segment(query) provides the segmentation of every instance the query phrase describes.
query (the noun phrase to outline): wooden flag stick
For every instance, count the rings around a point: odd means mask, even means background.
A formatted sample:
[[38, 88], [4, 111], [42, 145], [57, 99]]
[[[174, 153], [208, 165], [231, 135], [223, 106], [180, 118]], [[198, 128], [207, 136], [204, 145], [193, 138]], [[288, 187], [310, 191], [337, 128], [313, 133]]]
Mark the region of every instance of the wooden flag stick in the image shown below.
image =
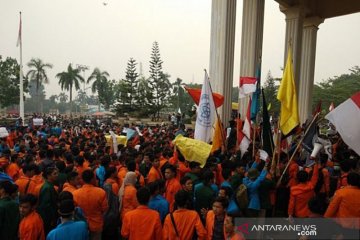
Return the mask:
[[277, 151], [279, 156], [280, 155], [280, 151], [278, 151], [278, 147], [280, 146], [279, 141], [280, 136], [279, 135], [279, 129], [280, 121], [278, 121], [278, 126], [276, 130], [277, 130], [276, 135], [276, 140], [275, 144], [277, 145], [274, 146], [272, 159], [271, 170], [273, 170], [274, 171], [276, 167], [276, 153]]
[[293, 153], [284, 170], [277, 183], [277, 188], [281, 183], [281, 181], [290, 164], [294, 157], [301, 145], [311, 126], [318, 116], [319, 114], [318, 112], [313, 118], [311, 122], [307, 127], [307, 128], [303, 136], [297, 145], [296, 148]]

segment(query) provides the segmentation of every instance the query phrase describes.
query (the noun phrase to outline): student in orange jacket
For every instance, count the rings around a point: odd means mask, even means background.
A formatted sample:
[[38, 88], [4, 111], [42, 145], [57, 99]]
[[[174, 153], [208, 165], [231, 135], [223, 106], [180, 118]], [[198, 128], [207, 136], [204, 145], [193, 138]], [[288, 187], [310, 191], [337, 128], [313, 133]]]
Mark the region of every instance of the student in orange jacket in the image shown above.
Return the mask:
[[127, 172], [135, 172], [137, 177], [139, 181], [140, 186], [145, 186], [145, 180], [141, 173], [137, 170], [136, 169], [136, 162], [132, 160], [126, 164], [126, 167], [122, 167], [118, 172], [117, 176], [118, 180], [118, 185], [121, 187], [124, 179]]
[[136, 209], [136, 207], [140, 204], [138, 204], [136, 196], [137, 190], [135, 186], [137, 180], [136, 173], [134, 172], [127, 172], [127, 173], [118, 194], [119, 196], [119, 207], [121, 216], [121, 220], [123, 218], [126, 213], [132, 210]]
[[164, 179], [163, 178], [160, 167], [160, 162], [158, 158], [156, 158], [152, 160], [152, 166], [148, 174], [147, 184], [148, 183], [153, 182], [160, 179]]
[[165, 197], [168, 202], [169, 202], [170, 206], [170, 211], [171, 213], [174, 209], [175, 198], [175, 194], [182, 188], [180, 183], [176, 178], [176, 168], [172, 165], [167, 165], [165, 168], [166, 189], [165, 193]]
[[45, 240], [44, 226], [41, 218], [39, 214], [35, 211], [37, 199], [33, 194], [27, 194], [20, 197], [20, 203], [19, 208], [22, 219], [19, 226], [19, 240], [33, 240], [35, 239], [40, 240]]
[[112, 166], [106, 169], [105, 177], [105, 181], [104, 185], [106, 184], [110, 184], [111, 186], [112, 192], [116, 195], [118, 195], [119, 191], [119, 187], [117, 179], [117, 171], [115, 166]]
[[289, 217], [308, 217], [310, 212], [307, 205], [308, 201], [314, 196], [314, 189], [318, 179], [318, 166], [317, 163], [314, 167], [312, 177], [309, 182], [309, 174], [304, 170], [299, 171], [297, 174], [297, 178], [298, 184], [290, 188], [290, 197], [288, 209], [288, 213]]
[[67, 191], [72, 193], [76, 190], [77, 190], [80, 185], [80, 177], [78, 173], [73, 171], [67, 174], [67, 182], [65, 182], [63, 186], [63, 190], [61, 191]]
[[126, 238], [130, 240], [139, 240], [137, 239], [146, 240], [162, 240], [162, 229], [161, 225], [160, 216], [158, 212], [147, 207], [150, 197], [150, 192], [148, 188], [144, 187], [138, 190], [136, 196], [138, 201], [140, 205], [136, 209], [125, 214], [122, 225], [121, 232], [122, 237]]
[[[163, 228], [163, 240], [170, 239], [168, 240], [174, 239], [178, 239], [183, 240], [192, 239], [195, 229], [197, 234], [198, 239], [206, 239], [206, 235], [207, 233], [203, 225], [197, 212], [192, 210], [188, 210], [188, 208], [191, 204], [192, 199], [190, 194], [184, 190], [181, 190], [175, 194], [175, 201], [178, 209], [172, 213], [171, 213], [166, 216]], [[172, 222], [171, 215], [174, 217]], [[176, 225], [176, 230], [174, 229]]]
[[28, 164], [23, 167], [23, 170], [24, 176], [19, 177], [19, 179], [15, 181], [15, 183], [18, 187], [18, 189], [20, 196], [22, 196], [29, 193], [29, 194], [33, 194], [36, 195], [36, 189], [37, 185], [33, 179], [32, 178], [35, 174], [36, 168], [39, 168], [34, 164]]
[[[336, 191], [333, 198], [330, 203], [325, 213], [324, 217], [333, 218], [338, 218], [341, 225], [345, 228], [351, 228], [360, 229], [360, 220], [359, 222], [360, 214], [360, 190], [359, 186], [360, 182], [360, 178], [359, 174], [354, 172], [350, 172], [347, 177], [347, 181], [348, 185]], [[354, 218], [352, 220], [348, 218]]]
[[103, 214], [107, 211], [108, 207], [108, 203], [105, 192], [102, 188], [95, 187], [96, 183], [95, 175], [92, 170], [85, 170], [82, 175], [82, 178], [85, 184], [79, 189], [73, 192], [74, 200], [77, 205], [83, 210], [89, 225], [90, 235], [90, 239], [101, 239], [101, 237], [103, 226]]
[[226, 239], [231, 240], [245, 240], [245, 239], [241, 233], [237, 232], [236, 233], [235, 224], [235, 218], [232, 216], [228, 215], [225, 217], [224, 226], [227, 237]]
[[214, 202], [212, 208], [213, 209], [206, 213], [206, 222], [207, 238], [208, 240], [217, 239], [227, 239], [224, 223], [226, 215], [226, 210], [229, 204], [228, 200], [225, 198], [221, 197], [217, 197]]

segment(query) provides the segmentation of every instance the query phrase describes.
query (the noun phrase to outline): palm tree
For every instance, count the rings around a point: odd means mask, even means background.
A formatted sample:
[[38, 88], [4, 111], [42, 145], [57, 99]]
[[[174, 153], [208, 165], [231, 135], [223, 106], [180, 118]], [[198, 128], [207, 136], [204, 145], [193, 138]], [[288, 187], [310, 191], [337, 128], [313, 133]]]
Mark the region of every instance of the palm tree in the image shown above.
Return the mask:
[[45, 63], [40, 59], [35, 59], [33, 57], [27, 65], [29, 68], [33, 68], [34, 69], [30, 69], [26, 75], [26, 79], [27, 78], [29, 77], [30, 81], [35, 82], [36, 84], [37, 107], [37, 109], [38, 113], [39, 111], [39, 102], [40, 104], [39, 90], [40, 86], [44, 83], [48, 85], [49, 81], [46, 71], [46, 68], [52, 69], [53, 65], [49, 63]]
[[[98, 90], [101, 90], [104, 83], [107, 83], [109, 75], [110, 74], [106, 71], [101, 72], [99, 68], [95, 68], [92, 73], [87, 80], [87, 84], [89, 84], [93, 79], [94, 81], [91, 88], [93, 93], [98, 92], [98, 99], [100, 99], [100, 91]], [[99, 100], [98, 110], [100, 111], [100, 102]]]
[[58, 82], [60, 85], [62, 90], [64, 89], [69, 91], [70, 93], [70, 116], [72, 113], [72, 92], [74, 86], [76, 91], [80, 89], [80, 83], [85, 81], [83, 77], [80, 75], [80, 71], [82, 70], [76, 68], [72, 68], [71, 64], [69, 64], [66, 73], [65, 71], [57, 74], [56, 77], [59, 78], [59, 82]]
[[68, 94], [67, 96], [65, 92], [61, 92], [58, 96], [60, 103], [65, 103], [68, 99]]

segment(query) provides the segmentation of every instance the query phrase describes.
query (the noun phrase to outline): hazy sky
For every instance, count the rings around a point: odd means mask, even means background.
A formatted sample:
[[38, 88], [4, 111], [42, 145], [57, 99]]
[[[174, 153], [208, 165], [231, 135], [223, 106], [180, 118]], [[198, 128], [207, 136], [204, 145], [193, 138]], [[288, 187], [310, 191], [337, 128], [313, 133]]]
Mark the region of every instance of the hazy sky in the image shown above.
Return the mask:
[[[151, 48], [154, 41], [159, 41], [161, 57], [164, 62], [163, 70], [171, 75], [171, 82], [180, 77], [186, 83], [194, 82], [203, 83], [203, 69], [209, 67], [210, 43], [211, 8], [211, 0], [0, 0], [0, 55], [19, 58], [19, 49], [16, 45], [19, 23], [19, 11], [22, 11], [23, 37], [23, 53], [24, 73], [29, 69], [25, 65], [32, 57], [39, 58], [48, 63], [52, 63], [55, 67], [47, 72], [51, 83], [45, 86], [47, 97], [53, 94], [58, 94], [61, 90], [57, 83], [56, 74], [65, 70], [69, 63], [87, 65], [91, 69], [85, 72], [85, 78], [89, 77], [93, 68], [98, 67], [102, 70], [108, 71], [112, 79], [118, 80], [125, 77], [125, 71], [128, 59], [132, 57], [142, 63], [144, 75], [148, 76]], [[360, 13], [327, 20], [319, 27], [316, 60], [315, 80], [319, 81], [347, 72], [352, 66], [360, 65]], [[281, 68], [283, 64], [285, 27], [285, 15], [279, 11], [279, 6], [274, 0], [266, 0], [262, 66], [262, 75], [264, 79], [269, 69], [274, 77], [281, 77]], [[234, 86], [238, 84], [240, 64], [241, 24], [242, 18], [242, 0], [237, 0], [237, 11], [234, 76]], [[102, 2], [107, 2], [106, 7]]]

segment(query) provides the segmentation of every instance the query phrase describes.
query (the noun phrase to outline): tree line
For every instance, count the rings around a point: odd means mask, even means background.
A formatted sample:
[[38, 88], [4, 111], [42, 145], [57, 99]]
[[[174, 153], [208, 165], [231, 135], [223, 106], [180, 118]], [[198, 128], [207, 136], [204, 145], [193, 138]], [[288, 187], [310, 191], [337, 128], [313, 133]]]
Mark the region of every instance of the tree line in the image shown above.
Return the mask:
[[[52, 108], [57, 108], [61, 113], [79, 111], [85, 105], [98, 105], [100, 110], [100, 104], [107, 110], [115, 111], [120, 115], [127, 113], [132, 116], [145, 117], [151, 116], [157, 117], [162, 113], [176, 112], [180, 111], [191, 117], [194, 113], [194, 103], [183, 87], [184, 81], [178, 77], [175, 82], [171, 83], [169, 74], [164, 72], [162, 68], [163, 61], [161, 60], [159, 44], [154, 42], [152, 48], [149, 73], [148, 77], [138, 72], [136, 60], [132, 58], [128, 60], [125, 77], [119, 80], [111, 79], [109, 73], [96, 67], [86, 80], [81, 74], [82, 68], [69, 65], [65, 71], [55, 74], [62, 91], [68, 91], [69, 95], [64, 92], [45, 99], [46, 93], [43, 85], [49, 83], [49, 78], [46, 71], [54, 66], [34, 57], [27, 65], [29, 70], [24, 77], [24, 89], [31, 97], [25, 99], [25, 110], [32, 112], [47, 112]], [[327, 109], [333, 101], [336, 107], [360, 89], [360, 66], [354, 66], [346, 73], [328, 79], [314, 85], [313, 94], [313, 109], [321, 99], [323, 109]], [[2, 108], [19, 104], [19, 65], [16, 59], [9, 57], [3, 60], [0, 54], [0, 84], [2, 91], [0, 91], [0, 104]], [[280, 79], [272, 76], [271, 72], [269, 71], [262, 85], [268, 103], [268, 107], [271, 115], [275, 116], [279, 114], [280, 104], [276, 97]], [[91, 90], [94, 95], [88, 96], [80, 84], [85, 82], [91, 85]], [[232, 102], [238, 102], [238, 87], [234, 87], [232, 93]], [[186, 84], [191, 88], [201, 88], [201, 84]], [[73, 90], [77, 91], [77, 97], [73, 99]]]

